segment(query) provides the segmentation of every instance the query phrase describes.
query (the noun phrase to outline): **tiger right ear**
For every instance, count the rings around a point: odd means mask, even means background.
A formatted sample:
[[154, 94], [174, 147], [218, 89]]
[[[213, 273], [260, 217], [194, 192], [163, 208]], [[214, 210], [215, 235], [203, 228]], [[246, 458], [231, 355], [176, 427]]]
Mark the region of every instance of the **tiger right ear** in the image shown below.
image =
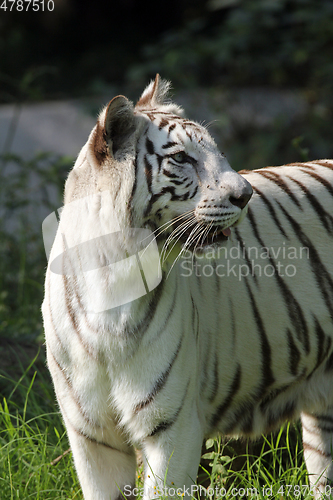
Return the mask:
[[110, 152], [114, 158], [118, 154], [123, 150], [127, 149], [128, 145], [128, 140], [135, 130], [135, 122], [133, 104], [125, 97], [120, 95], [112, 99], [107, 107], [105, 114], [104, 129], [105, 139], [109, 147]]

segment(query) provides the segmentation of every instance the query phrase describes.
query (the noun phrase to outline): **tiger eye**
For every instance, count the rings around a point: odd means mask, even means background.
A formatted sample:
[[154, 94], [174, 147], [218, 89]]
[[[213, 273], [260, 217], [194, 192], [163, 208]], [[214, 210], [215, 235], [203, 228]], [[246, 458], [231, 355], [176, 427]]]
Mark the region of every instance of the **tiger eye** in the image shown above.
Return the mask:
[[180, 163], [184, 162], [186, 158], [186, 156], [184, 152], [179, 152], [172, 155], [172, 158], [176, 161]]

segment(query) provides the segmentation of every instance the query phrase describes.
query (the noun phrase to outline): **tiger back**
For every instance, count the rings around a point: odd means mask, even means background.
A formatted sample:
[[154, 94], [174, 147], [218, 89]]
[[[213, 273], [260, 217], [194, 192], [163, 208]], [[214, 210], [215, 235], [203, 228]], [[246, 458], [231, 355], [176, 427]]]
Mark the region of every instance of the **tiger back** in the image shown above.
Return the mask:
[[[240, 175], [233, 171], [204, 126], [184, 118], [182, 110], [167, 99], [168, 83], [156, 77], [143, 93], [135, 108], [124, 96], [115, 97], [102, 112], [65, 185], [65, 205], [47, 268], [43, 311], [48, 363], [85, 500], [136, 498], [134, 447], [141, 449], [145, 468], [144, 499], [156, 498], [156, 491], [165, 491], [166, 487], [183, 492], [185, 497], [193, 496], [203, 438], [219, 431], [226, 435], [256, 437], [302, 415], [304, 452], [311, 481], [318, 496], [333, 477], [331, 449], [333, 429], [333, 260], [331, 254], [333, 223], [333, 162], [328, 160], [261, 169]], [[142, 296], [133, 300], [139, 261], [148, 249], [131, 258], [133, 227], [153, 233], [160, 258], [160, 280], [149, 288], [149, 273]], [[118, 295], [126, 298], [120, 305], [110, 306]], [[95, 244], [87, 251], [81, 243], [93, 239]], [[59, 272], [52, 271], [52, 262], [60, 259]], [[100, 235], [115, 234], [111, 242]]]

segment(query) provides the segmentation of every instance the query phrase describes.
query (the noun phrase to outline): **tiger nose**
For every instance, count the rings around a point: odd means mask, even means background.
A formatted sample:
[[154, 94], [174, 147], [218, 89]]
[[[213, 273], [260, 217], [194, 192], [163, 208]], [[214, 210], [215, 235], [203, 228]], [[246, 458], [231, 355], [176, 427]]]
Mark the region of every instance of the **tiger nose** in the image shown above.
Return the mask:
[[242, 209], [246, 206], [252, 196], [253, 192], [252, 188], [248, 189], [247, 188], [247, 192], [243, 192], [240, 196], [236, 197], [237, 196], [230, 196], [229, 199], [232, 204]]

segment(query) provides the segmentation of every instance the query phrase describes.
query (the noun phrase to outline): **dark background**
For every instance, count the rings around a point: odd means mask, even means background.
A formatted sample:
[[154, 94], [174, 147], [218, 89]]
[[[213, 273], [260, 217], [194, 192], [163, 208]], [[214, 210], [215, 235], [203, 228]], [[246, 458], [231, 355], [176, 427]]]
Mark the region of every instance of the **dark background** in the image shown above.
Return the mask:
[[0, 54], [1, 100], [59, 98], [97, 93], [105, 86], [116, 83], [141, 88], [157, 71], [171, 79], [177, 88], [215, 85], [238, 86], [272, 86], [280, 88], [302, 88], [312, 92], [311, 99], [317, 99], [331, 92], [333, 77], [332, 45], [333, 39], [333, 2], [329, 0], [180, 0], [143, 1], [127, 0], [120, 1], [55, 0], [53, 12], [20, 12], [0, 11]]

